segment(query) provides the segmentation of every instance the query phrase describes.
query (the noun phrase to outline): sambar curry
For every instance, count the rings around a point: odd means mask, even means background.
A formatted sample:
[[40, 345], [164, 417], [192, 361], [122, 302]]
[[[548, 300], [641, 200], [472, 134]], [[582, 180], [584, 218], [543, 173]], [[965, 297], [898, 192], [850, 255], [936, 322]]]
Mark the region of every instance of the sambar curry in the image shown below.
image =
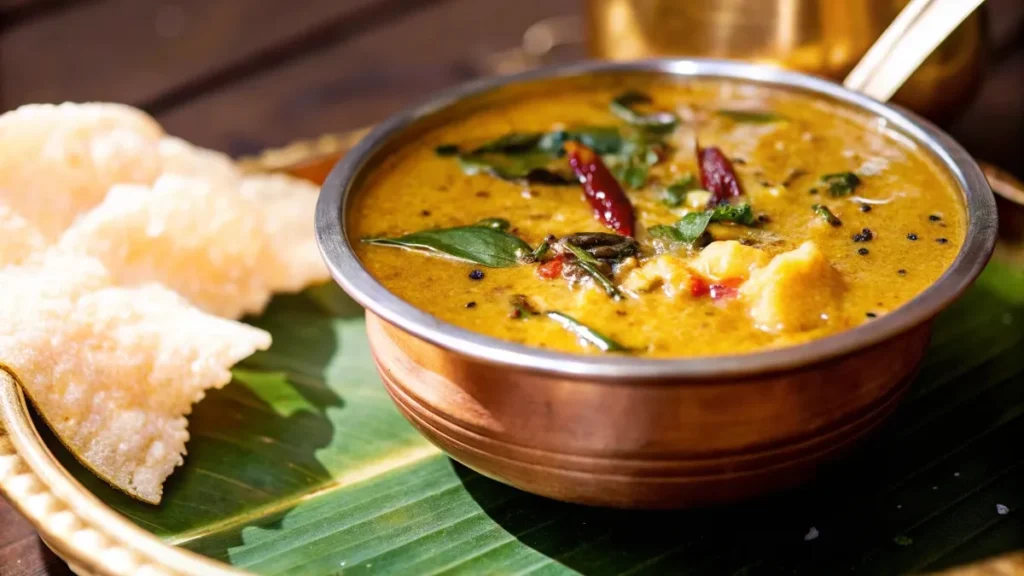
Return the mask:
[[562, 89], [480, 109], [434, 129], [391, 155], [374, 170], [354, 200], [346, 226], [361, 262], [389, 291], [442, 320], [499, 339], [568, 352], [684, 357], [742, 353], [802, 343], [849, 329], [893, 311], [933, 283], [953, 261], [963, 241], [966, 223], [962, 197], [948, 175], [909, 139], [862, 112], [801, 92], [734, 82], [695, 81], [682, 84], [646, 80], [634, 86], [596, 85]]

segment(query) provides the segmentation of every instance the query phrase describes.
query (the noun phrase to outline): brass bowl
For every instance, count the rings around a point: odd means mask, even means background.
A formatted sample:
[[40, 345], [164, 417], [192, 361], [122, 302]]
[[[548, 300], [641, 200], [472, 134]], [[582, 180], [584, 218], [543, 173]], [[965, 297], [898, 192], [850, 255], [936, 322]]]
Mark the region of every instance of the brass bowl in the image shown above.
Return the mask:
[[[336, 282], [367, 309], [367, 328], [372, 351], [383, 381], [400, 410], [425, 436], [457, 460], [484, 475], [534, 493], [565, 501], [626, 508], [673, 508], [739, 500], [795, 485], [809, 478], [821, 462], [838, 455], [874, 429], [893, 411], [918, 367], [928, 343], [932, 318], [960, 295], [980, 273], [992, 254], [997, 230], [995, 201], [983, 174], [967, 153], [951, 138], [920, 118], [818, 78], [771, 67], [716, 60], [656, 60], [639, 62], [574, 64], [468, 83], [396, 115], [379, 125], [336, 165], [323, 186], [315, 215], [318, 244]], [[869, 112], [937, 158], [962, 190], [968, 212], [967, 238], [953, 264], [932, 286], [894, 312], [855, 329], [797, 346], [750, 354], [689, 359], [655, 359], [614, 356], [586, 356], [539, 349], [495, 339], [444, 323], [387, 291], [358, 261], [344, 229], [351, 197], [358, 192], [367, 174], [392, 152], [421, 133], [477, 107], [540, 93], [559, 82], [574, 82], [596, 75], [725, 79], [775, 85], [809, 93]]]

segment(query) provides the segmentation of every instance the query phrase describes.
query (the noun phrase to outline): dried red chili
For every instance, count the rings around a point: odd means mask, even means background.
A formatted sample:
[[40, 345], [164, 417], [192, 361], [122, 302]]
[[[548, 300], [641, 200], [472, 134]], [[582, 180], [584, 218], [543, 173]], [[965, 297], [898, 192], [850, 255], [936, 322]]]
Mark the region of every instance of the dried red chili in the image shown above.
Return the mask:
[[560, 255], [539, 265], [537, 269], [537, 275], [544, 279], [554, 279], [561, 276], [564, 263], [564, 258]]
[[564, 147], [568, 154], [570, 164], [580, 181], [589, 204], [595, 211], [595, 216], [605, 225], [617, 233], [626, 236], [633, 236], [634, 214], [631, 203], [618, 182], [593, 150], [576, 142], [566, 142]]
[[708, 205], [713, 206], [725, 201], [731, 197], [740, 196], [742, 193], [738, 179], [730, 161], [719, 148], [715, 147], [698, 148], [698, 160], [702, 184], [704, 188], [713, 194]]

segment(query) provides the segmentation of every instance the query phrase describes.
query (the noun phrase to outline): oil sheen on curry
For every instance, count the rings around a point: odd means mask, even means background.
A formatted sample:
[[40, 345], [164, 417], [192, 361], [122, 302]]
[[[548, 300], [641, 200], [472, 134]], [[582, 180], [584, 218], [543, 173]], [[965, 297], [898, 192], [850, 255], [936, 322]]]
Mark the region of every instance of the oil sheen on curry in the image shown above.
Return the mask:
[[847, 330], [892, 312], [932, 284], [953, 261], [963, 241], [966, 222], [962, 196], [947, 175], [913, 142], [863, 113], [811, 95], [762, 86], [704, 81], [679, 85], [643, 80], [635, 85], [567, 87], [476, 110], [431, 131], [391, 155], [370, 175], [354, 201], [346, 227], [363, 266], [390, 291], [441, 320], [499, 339], [572, 353], [683, 357], [744, 353], [798, 344]]

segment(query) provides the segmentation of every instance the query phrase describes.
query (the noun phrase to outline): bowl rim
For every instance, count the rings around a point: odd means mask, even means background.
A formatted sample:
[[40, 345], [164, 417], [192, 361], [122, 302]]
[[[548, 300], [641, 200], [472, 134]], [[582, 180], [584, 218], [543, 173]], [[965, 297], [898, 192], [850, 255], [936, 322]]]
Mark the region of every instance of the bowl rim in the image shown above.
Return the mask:
[[[435, 345], [486, 364], [573, 377], [613, 381], [621, 379], [642, 380], [732, 378], [794, 369], [843, 356], [885, 341], [930, 320], [961, 295], [978, 276], [991, 257], [997, 237], [997, 214], [994, 196], [982, 171], [962, 146], [930, 122], [901, 107], [879, 101], [820, 78], [765, 65], [704, 58], [661, 58], [626, 62], [585, 61], [541, 68], [513, 75], [477, 79], [446, 90], [389, 117], [370, 132], [335, 165], [322, 186], [316, 208], [315, 231], [320, 252], [334, 280], [364, 308], [402, 330]], [[956, 181], [965, 197], [968, 223], [964, 242], [952, 264], [935, 282], [902, 306], [876, 320], [835, 334], [796, 345], [739, 354], [676, 358], [658, 358], [612, 355], [588, 355], [537, 348], [498, 339], [450, 324], [418, 308], [390, 292], [364, 268], [354, 251], [345, 232], [349, 194], [376, 152], [415, 123], [473, 97], [514, 84], [592, 75], [644, 73], [674, 77], [732, 80], [794, 89], [828, 98], [869, 113], [913, 139], [915, 143], [931, 153]]]

